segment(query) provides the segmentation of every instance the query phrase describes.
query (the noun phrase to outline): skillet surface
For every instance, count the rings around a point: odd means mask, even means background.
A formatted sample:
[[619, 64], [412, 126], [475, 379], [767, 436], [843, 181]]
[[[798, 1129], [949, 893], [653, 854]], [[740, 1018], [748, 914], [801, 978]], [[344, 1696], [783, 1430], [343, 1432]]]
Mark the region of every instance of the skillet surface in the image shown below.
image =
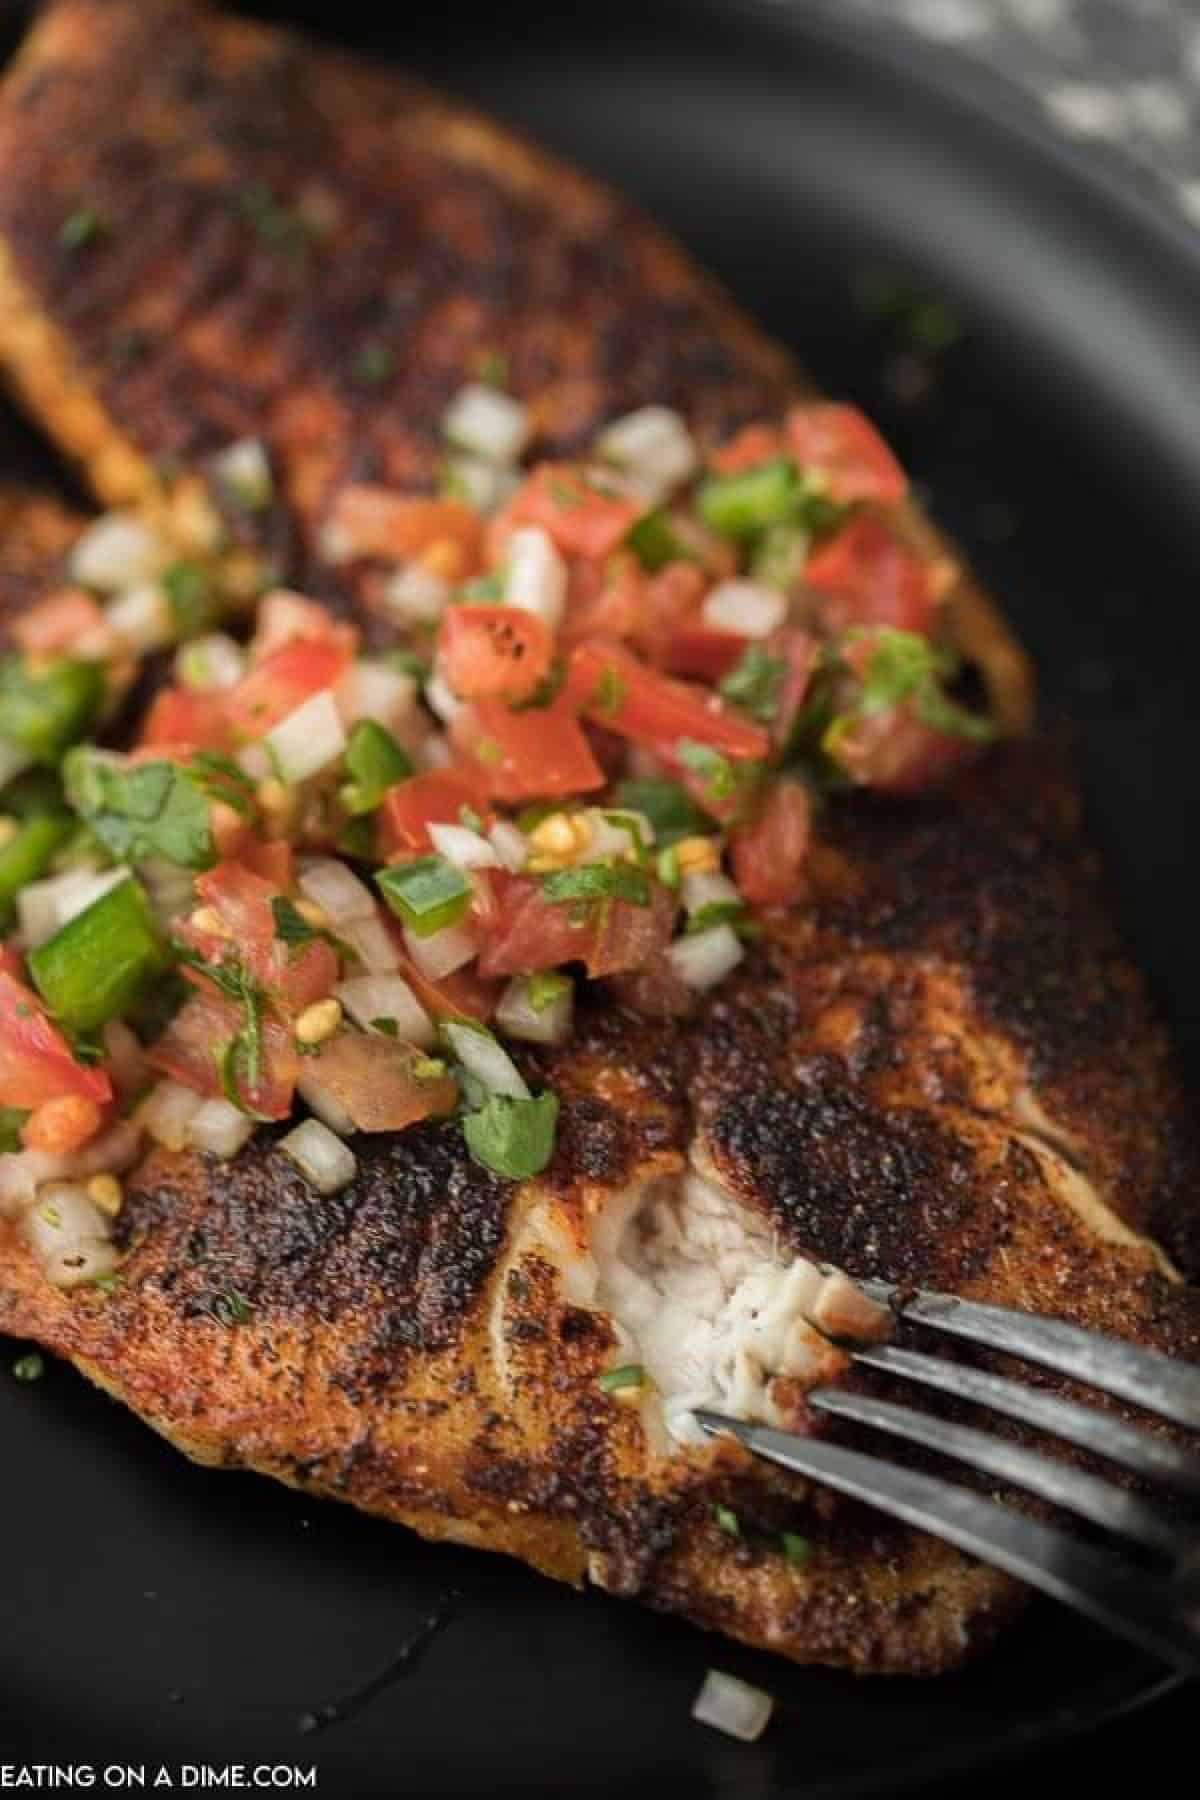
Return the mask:
[[[794, 343], [824, 387], [856, 398], [878, 416], [1002, 600], [1039, 662], [1049, 703], [1075, 720], [1088, 799], [1132, 940], [1175, 1030], [1190, 1079], [1200, 1074], [1200, 964], [1194, 946], [1195, 849], [1186, 794], [1200, 652], [1200, 347], [1194, 335], [1200, 260], [1186, 235], [1042, 134], [986, 80], [935, 54], [921, 62], [807, 8], [647, 1], [589, 24], [526, 4], [385, 26], [380, 9], [344, 0], [339, 8], [259, 6], [420, 66], [622, 185], [677, 232], [778, 335]], [[6, 1758], [157, 1765], [316, 1764], [323, 1795], [591, 1794], [685, 1780], [697, 1795], [886, 1795], [1084, 1730], [1148, 1700], [1166, 1685], [1159, 1669], [1046, 1607], [979, 1669], [936, 1685], [874, 1683], [788, 1668], [596, 1595], [581, 1599], [500, 1562], [439, 1547], [250, 1480], [196, 1471], [61, 1368], [32, 1388], [12, 1382], [0, 1360], [0, 1427], [12, 1529], [0, 1650], [0, 1740]], [[689, 1723], [688, 1706], [709, 1661], [776, 1692], [777, 1721], [759, 1746], [738, 1746]], [[382, 1676], [446, 1589], [460, 1591], [452, 1619], [409, 1673], [317, 1735], [302, 1731], [302, 1717]], [[5, 472], [40, 475], [47, 463], [14, 422], [0, 423]], [[931, 356], [912, 347], [929, 338], [954, 340]]]

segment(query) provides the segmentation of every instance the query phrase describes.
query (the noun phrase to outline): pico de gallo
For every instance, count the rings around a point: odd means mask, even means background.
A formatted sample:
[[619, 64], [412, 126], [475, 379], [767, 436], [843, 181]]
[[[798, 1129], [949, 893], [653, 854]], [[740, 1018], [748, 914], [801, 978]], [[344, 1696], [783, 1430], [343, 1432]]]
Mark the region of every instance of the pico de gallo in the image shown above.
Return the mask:
[[[994, 730], [956, 697], [940, 609], [954, 574], [905, 530], [906, 475], [870, 424], [851, 407], [814, 401], [702, 453], [679, 414], [652, 405], [613, 423], [579, 459], [525, 463], [530, 415], [499, 387], [466, 387], [448, 409], [443, 491], [418, 497], [367, 485], [346, 487], [332, 503], [323, 548], [330, 561], [353, 563], [374, 615], [370, 653], [359, 630], [304, 596], [270, 584], [249, 610], [246, 573], [213, 527], [187, 558], [164, 522], [109, 514], [80, 538], [66, 584], [21, 620], [0, 671], [0, 1206], [17, 1214], [49, 1277], [64, 1286], [112, 1277], [120, 1179], [147, 1142], [233, 1157], [259, 1126], [303, 1116], [279, 1142], [313, 1187], [328, 1194], [355, 1176], [354, 1136], [453, 1120], [477, 1161], [513, 1180], [537, 1176], [552, 1158], [558, 1103], [521, 1049], [566, 1041], [581, 982], [608, 981], [623, 1005], [681, 1016], [737, 966], [770, 910], [804, 904], [814, 813], [856, 786], [912, 794], [938, 779]], [[101, 746], [144, 656], [175, 655], [127, 750]], [[220, 465], [236, 504], [267, 504], [272, 472], [261, 445], [237, 445]]]

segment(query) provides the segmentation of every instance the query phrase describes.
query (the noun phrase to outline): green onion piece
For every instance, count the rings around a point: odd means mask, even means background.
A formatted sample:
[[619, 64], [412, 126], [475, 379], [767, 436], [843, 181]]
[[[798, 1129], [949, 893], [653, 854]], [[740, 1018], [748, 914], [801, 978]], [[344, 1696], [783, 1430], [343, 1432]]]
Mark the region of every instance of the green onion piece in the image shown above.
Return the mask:
[[811, 1558], [812, 1546], [810, 1540], [800, 1535], [788, 1532], [781, 1532], [780, 1537], [782, 1549], [788, 1560], [796, 1566], [802, 1566]]
[[764, 646], [756, 643], [749, 646], [737, 665], [719, 682], [719, 693], [760, 723], [769, 724], [775, 719], [781, 685], [787, 670], [787, 662], [771, 656]]
[[732, 797], [736, 790], [736, 777], [730, 761], [709, 745], [691, 739], [680, 739], [675, 750], [679, 762], [702, 779], [706, 798], [719, 802]]
[[22, 1148], [21, 1131], [29, 1116], [29, 1109], [6, 1106], [0, 1109], [0, 1153], [19, 1152]]
[[533, 1012], [539, 1015], [561, 998], [573, 985], [569, 977], [552, 970], [539, 970], [531, 973], [526, 979], [526, 996]]
[[741, 1534], [740, 1523], [736, 1514], [733, 1510], [721, 1504], [716, 1504], [713, 1508], [713, 1517], [719, 1529], [727, 1535], [733, 1538], [739, 1538]]
[[459, 922], [467, 912], [473, 891], [467, 876], [444, 857], [434, 854], [406, 863], [387, 866], [376, 873], [376, 882], [390, 909], [419, 937], [426, 937]]
[[[193, 769], [162, 760], [131, 765], [91, 746], [79, 746], [64, 758], [63, 779], [69, 801], [91, 830], [117, 860], [141, 861], [156, 856], [182, 867], [201, 869], [210, 867], [218, 859], [212, 832], [210, 795], [204, 790], [218, 780], [220, 772], [203, 766]], [[240, 791], [231, 782], [218, 796], [227, 801]]]
[[101, 664], [89, 661], [58, 660], [33, 674], [20, 656], [9, 656], [0, 661], [0, 738], [21, 748], [40, 763], [55, 764], [63, 751], [91, 728], [104, 702], [105, 684]]
[[168, 960], [144, 892], [131, 877], [106, 892], [29, 955], [28, 962], [33, 981], [56, 1019], [72, 1032], [90, 1033], [126, 1011], [145, 991], [149, 983], [166, 968]]
[[675, 531], [665, 510], [657, 507], [639, 519], [629, 531], [626, 541], [637, 557], [643, 568], [652, 573], [660, 570], [670, 562], [680, 560], [694, 560], [692, 552]]
[[45, 1371], [45, 1364], [43, 1356], [37, 1350], [23, 1355], [13, 1363], [13, 1374], [16, 1380], [26, 1383], [31, 1383], [41, 1379]]
[[56, 852], [76, 828], [74, 822], [66, 813], [48, 813], [27, 818], [18, 828], [15, 834], [0, 850], [0, 925], [7, 926], [11, 919], [17, 895], [21, 888], [41, 875], [47, 868]]
[[668, 779], [647, 778], [623, 780], [615, 789], [615, 798], [621, 808], [642, 813], [648, 818], [654, 829], [656, 842], [661, 846], [668, 846], [683, 838], [709, 829], [709, 819], [695, 804], [681, 785]]
[[179, 561], [168, 567], [160, 578], [168, 600], [177, 635], [182, 638], [197, 636], [217, 623], [221, 615], [220, 603], [206, 570], [195, 562]]
[[598, 1384], [602, 1391], [610, 1393], [644, 1385], [645, 1373], [643, 1366], [639, 1364], [627, 1364], [604, 1372], [598, 1379]]
[[611, 864], [588, 864], [555, 872], [544, 877], [542, 885], [545, 900], [555, 904], [598, 899], [620, 899], [639, 906], [648, 906], [650, 901], [650, 883], [643, 870], [626, 863]]
[[792, 459], [780, 457], [737, 474], [711, 476], [700, 485], [696, 498], [700, 515], [708, 526], [722, 535], [738, 539], [748, 539], [778, 523], [792, 518], [802, 497], [802, 490], [796, 467]]
[[494, 1172], [509, 1179], [526, 1179], [541, 1173], [553, 1155], [559, 1102], [556, 1095], [548, 1091], [534, 1098], [522, 1099], [493, 1095], [478, 1109], [463, 1118], [463, 1130], [468, 1149], [477, 1162]]
[[352, 780], [342, 787], [341, 797], [348, 811], [355, 815], [366, 813], [378, 806], [389, 788], [414, 774], [414, 766], [408, 754], [385, 728], [372, 719], [361, 719], [351, 730], [344, 755], [345, 765]]
[[688, 917], [684, 935], [693, 935], [721, 924], [736, 924], [744, 918], [747, 910], [743, 902], [732, 900], [710, 902]]

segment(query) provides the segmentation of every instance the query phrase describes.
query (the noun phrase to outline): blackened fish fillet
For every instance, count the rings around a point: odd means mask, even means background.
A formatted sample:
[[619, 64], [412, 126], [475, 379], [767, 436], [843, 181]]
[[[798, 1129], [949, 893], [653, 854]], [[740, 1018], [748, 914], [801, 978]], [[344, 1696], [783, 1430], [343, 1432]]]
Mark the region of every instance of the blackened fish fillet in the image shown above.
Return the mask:
[[[652, 1261], [672, 1305], [687, 1309], [672, 1278], [713, 1208], [733, 1235], [872, 1274], [1030, 1306], [1200, 1357], [1200, 1296], [1177, 1273], [1200, 1274], [1195, 1158], [1161, 1038], [1110, 929], [1061, 768], [1042, 745], [998, 749], [936, 796], [900, 807], [860, 796], [831, 811], [812, 862], [812, 898], [686, 1026], [654, 1027], [595, 994], [569, 1048], [529, 1056], [529, 1073], [562, 1097], [559, 1150], [544, 1179], [514, 1187], [475, 1167], [452, 1126], [358, 1141], [358, 1179], [329, 1201], [314, 1197], [265, 1136], [230, 1166], [157, 1152], [127, 1186], [124, 1277], [114, 1293], [55, 1291], [0, 1225], [0, 1326], [63, 1353], [193, 1457], [262, 1471], [441, 1537], [507, 1551], [567, 1581], [593, 1580], [797, 1659], [914, 1674], [953, 1667], [989, 1641], [1021, 1605], [1016, 1585], [945, 1547], [749, 1463], [733, 1445], [671, 1452], [650, 1396], [605, 1393], [597, 1379], [628, 1348], [619, 1326], [629, 1268]], [[0, 104], [0, 354], [33, 409], [107, 500], [146, 499], [168, 465], [196, 468], [234, 437], [266, 439], [312, 572], [331, 495], [348, 479], [426, 486], [436, 479], [441, 408], [486, 352], [502, 352], [549, 448], [573, 448], [604, 418], [647, 400], [678, 404], [706, 439], [786, 402], [793, 371], [684, 260], [618, 199], [423, 88], [173, 0], [62, 0], [35, 31]], [[963, 627], [1022, 712], [1023, 663], [976, 599]], [[803, 1566], [781, 1554], [783, 1528], [812, 1542]], [[718, 1504], [742, 1521], [736, 1542], [720, 1526]], [[649, 1228], [662, 1208], [678, 1239]]]

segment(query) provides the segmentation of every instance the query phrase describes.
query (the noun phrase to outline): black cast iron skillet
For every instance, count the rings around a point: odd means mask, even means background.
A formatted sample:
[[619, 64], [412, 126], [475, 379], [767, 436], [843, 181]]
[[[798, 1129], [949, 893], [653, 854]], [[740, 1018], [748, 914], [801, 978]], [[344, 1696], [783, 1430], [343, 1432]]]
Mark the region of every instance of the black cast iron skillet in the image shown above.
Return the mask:
[[[337, 7], [259, 7], [428, 70], [624, 186], [678, 232], [774, 332], [796, 345], [821, 383], [874, 411], [998, 594], [1041, 666], [1048, 702], [1076, 719], [1087, 795], [1134, 945], [1174, 1026], [1192, 1080], [1200, 1067], [1200, 990], [1192, 897], [1200, 866], [1191, 829], [1200, 638], [1200, 257], [1186, 233], [1050, 137], [1003, 90], [949, 58], [861, 34], [814, 7], [645, 0], [583, 20], [522, 3], [432, 18], [344, 1]], [[694, 1795], [849, 1797], [953, 1778], [1114, 1719], [1170, 1686], [1158, 1668], [1045, 1605], [980, 1668], [938, 1683], [873, 1682], [789, 1667], [597, 1595], [577, 1597], [501, 1561], [439, 1547], [250, 1479], [199, 1472], [63, 1369], [31, 1388], [9, 1379], [0, 1363], [6, 1565], [0, 1629], [0, 1756], [148, 1764], [317, 1763], [323, 1796], [638, 1793], [686, 1782]], [[777, 1720], [758, 1746], [739, 1746], [690, 1723], [688, 1705], [710, 1661], [774, 1690]], [[461, 1590], [452, 1621], [403, 1675], [387, 1668], [447, 1587]], [[383, 1691], [314, 1734], [310, 1715], [378, 1678]], [[30, 437], [8, 427], [13, 472], [46, 467]]]

